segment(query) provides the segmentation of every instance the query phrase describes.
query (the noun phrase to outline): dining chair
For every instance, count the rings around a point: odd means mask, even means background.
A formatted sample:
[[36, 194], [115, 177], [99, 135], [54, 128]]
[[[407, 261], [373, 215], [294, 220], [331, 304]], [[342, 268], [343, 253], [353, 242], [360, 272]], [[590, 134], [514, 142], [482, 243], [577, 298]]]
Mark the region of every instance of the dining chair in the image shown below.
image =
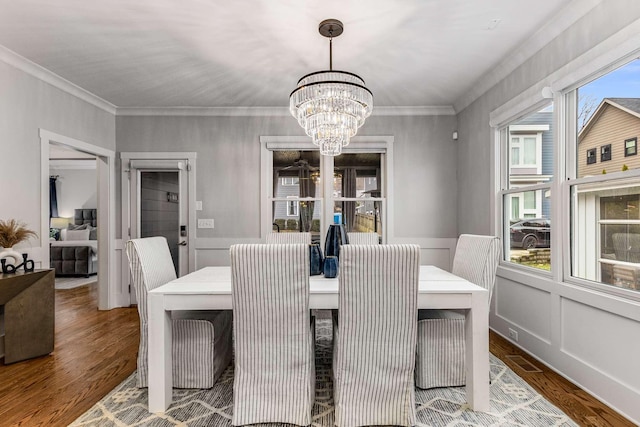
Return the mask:
[[[416, 362], [416, 386], [423, 389], [438, 387], [450, 387], [466, 385], [465, 353], [465, 313], [453, 310], [419, 310], [418, 317], [418, 336]], [[489, 291], [488, 302], [490, 303], [496, 275], [496, 270], [501, 254], [501, 245], [498, 237], [464, 234], [459, 237], [453, 263], [452, 273], [488, 290]]]
[[347, 232], [348, 236], [349, 244], [358, 245], [375, 245], [379, 244], [379, 234], [372, 232]]
[[307, 244], [280, 244], [276, 245], [238, 244], [230, 247], [232, 294], [234, 316], [235, 374], [233, 390], [233, 425], [275, 422], [305, 425], [311, 424], [311, 414], [315, 398], [315, 385], [314, 324], [309, 307], [309, 250]]
[[333, 358], [335, 425], [342, 427], [370, 425], [416, 425], [414, 378], [417, 325], [417, 300], [419, 281], [420, 248], [416, 245], [344, 245], [341, 251], [339, 281], [339, 318], [334, 318], [334, 347]]
[[266, 234], [266, 244], [294, 244], [298, 243], [311, 244], [311, 233], [307, 232], [271, 232]]
[[[232, 355], [232, 311], [198, 311], [196, 312], [172, 312], [172, 357], [173, 387], [178, 388], [211, 388], [230, 362]], [[126, 244], [126, 252], [128, 257], [132, 280], [138, 303], [137, 307], [140, 320], [140, 342], [138, 351], [136, 381], [138, 388], [148, 387], [148, 292], [177, 278], [166, 238], [162, 237], [149, 237], [129, 240]]]

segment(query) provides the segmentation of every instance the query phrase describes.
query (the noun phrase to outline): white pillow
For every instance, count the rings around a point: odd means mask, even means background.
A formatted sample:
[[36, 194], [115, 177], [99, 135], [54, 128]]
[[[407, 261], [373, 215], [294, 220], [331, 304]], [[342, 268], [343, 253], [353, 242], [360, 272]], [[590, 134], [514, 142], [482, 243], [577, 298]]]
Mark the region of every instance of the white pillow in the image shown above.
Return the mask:
[[61, 240], [68, 241], [90, 240], [89, 239], [90, 230], [86, 229], [80, 230], [73, 230], [63, 229], [61, 235]]

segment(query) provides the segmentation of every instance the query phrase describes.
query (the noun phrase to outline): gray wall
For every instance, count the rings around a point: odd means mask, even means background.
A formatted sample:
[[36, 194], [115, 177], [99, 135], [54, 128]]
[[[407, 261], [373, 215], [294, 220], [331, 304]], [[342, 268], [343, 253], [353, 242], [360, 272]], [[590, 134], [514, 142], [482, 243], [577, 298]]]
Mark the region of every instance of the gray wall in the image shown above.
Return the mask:
[[50, 168], [50, 173], [58, 176], [56, 184], [59, 217], [73, 218], [75, 209], [84, 208], [97, 208], [97, 177], [95, 169], [68, 169]]
[[491, 132], [489, 124], [489, 113], [539, 81], [543, 80], [552, 73], [625, 26], [638, 19], [640, 15], [640, 3], [636, 0], [603, 0], [601, 4], [583, 17], [578, 22], [531, 57], [499, 83], [458, 114], [459, 128], [458, 152], [458, 232], [463, 233], [489, 233], [494, 219], [491, 215], [489, 202], [492, 191], [489, 181], [491, 161], [490, 154]]
[[[260, 238], [260, 136], [283, 136], [304, 134], [292, 116], [257, 117], [158, 117], [118, 116], [116, 120], [117, 151], [196, 151], [197, 155], [196, 200], [203, 200], [203, 210], [197, 213], [199, 218], [214, 218], [216, 226], [214, 230], [202, 229], [197, 230], [197, 238]], [[456, 146], [450, 137], [456, 126], [456, 118], [452, 116], [371, 116], [357, 135], [391, 135], [395, 137], [394, 150], [395, 162], [394, 166], [395, 228], [396, 237], [439, 238], [453, 238], [457, 236], [456, 215], [457, 210], [456, 191]]]
[[[499, 267], [490, 320], [491, 327], [505, 337], [511, 328], [519, 334], [518, 345], [637, 423], [640, 422], [640, 369], [634, 354], [640, 353], [640, 345], [635, 337], [640, 336], [640, 303], [631, 299], [619, 298], [583, 287], [567, 285], [562, 280], [560, 261], [553, 265], [554, 271], [552, 276], [539, 273], [524, 273], [507, 265]], [[458, 114], [459, 136], [457, 157], [458, 161], [458, 232], [463, 233], [492, 233], [494, 220], [492, 207], [494, 191], [492, 187], [492, 136], [489, 121], [491, 112], [544, 80], [553, 73], [564, 76], [570, 75], [578, 65], [569, 63], [628, 25], [637, 26], [640, 15], [640, 1], [605, 0], [478, 99]]]
[[[2, 202], [0, 202], [0, 219], [14, 218], [26, 222], [31, 229], [40, 230], [41, 212], [40, 191], [41, 185], [40, 146], [39, 129], [43, 129], [105, 148], [115, 150], [115, 115], [94, 106], [4, 62], [0, 61], [0, 181], [2, 185]], [[31, 248], [37, 262], [39, 241], [33, 239], [24, 245]]]

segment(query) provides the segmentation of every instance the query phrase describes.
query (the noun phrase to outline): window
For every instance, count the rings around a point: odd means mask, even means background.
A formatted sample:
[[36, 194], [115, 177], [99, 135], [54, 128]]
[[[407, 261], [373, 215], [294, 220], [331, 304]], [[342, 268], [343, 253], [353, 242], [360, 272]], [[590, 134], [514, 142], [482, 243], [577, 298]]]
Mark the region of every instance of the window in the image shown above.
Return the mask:
[[[278, 137], [262, 136], [261, 141], [261, 161], [262, 165], [261, 194], [261, 235], [277, 228], [282, 232], [311, 232], [313, 241], [322, 243], [329, 224], [333, 223], [335, 213], [339, 213], [347, 231], [369, 231], [378, 233], [384, 243], [387, 239], [387, 207], [391, 197], [386, 194], [387, 183], [386, 178], [393, 169], [393, 137], [386, 136], [376, 137], [354, 137], [341, 155], [335, 157], [321, 156], [309, 139], [297, 137]], [[304, 147], [297, 150], [291, 147]]]
[[637, 154], [637, 137], [636, 137], [625, 140], [624, 148], [625, 146], [625, 157], [632, 156]]
[[281, 178], [282, 182], [282, 185], [285, 186], [291, 186], [298, 185], [299, 181], [299, 178], [297, 177], [283, 177]]
[[640, 60], [636, 60], [581, 86], [566, 97], [575, 96], [578, 101], [576, 111], [567, 113], [578, 115], [588, 107], [588, 100], [592, 98], [592, 106], [582, 127], [578, 126], [576, 142], [569, 141], [568, 150], [575, 146], [579, 154], [582, 147], [599, 146], [601, 151], [601, 160], [609, 161], [605, 171], [602, 166], [594, 167], [578, 162], [575, 168], [575, 178], [568, 181], [570, 192], [570, 212], [571, 276], [586, 281], [602, 289], [608, 288], [615, 292], [619, 289], [640, 291], [640, 175], [637, 170], [640, 166], [637, 154], [637, 137], [629, 138], [629, 134], [640, 128], [640, 91], [632, 92], [634, 86], [624, 83], [627, 76], [632, 75], [640, 64]]
[[358, 153], [348, 153], [335, 158], [333, 185], [334, 203], [334, 212], [342, 214], [342, 220], [348, 232], [375, 232], [382, 235], [382, 196], [380, 179], [381, 175], [382, 157], [381, 153], [369, 153], [365, 155]]
[[551, 257], [550, 242], [551, 228], [549, 219], [551, 212], [550, 190], [553, 177], [553, 105], [549, 104], [504, 126], [501, 131], [501, 138], [503, 142], [503, 150], [507, 153], [508, 157], [502, 178], [503, 186], [502, 197], [505, 253], [505, 260], [524, 267], [551, 270]]
[[587, 157], [586, 164], [592, 164], [596, 163], [597, 160], [596, 155], [596, 149], [594, 148], [592, 149], [587, 150]]
[[[299, 204], [297, 200], [290, 200], [288, 201], [287, 202], [287, 216], [292, 216], [297, 217], [298, 215], [299, 208]], [[287, 198], [295, 198], [295, 196], [287, 196]]]

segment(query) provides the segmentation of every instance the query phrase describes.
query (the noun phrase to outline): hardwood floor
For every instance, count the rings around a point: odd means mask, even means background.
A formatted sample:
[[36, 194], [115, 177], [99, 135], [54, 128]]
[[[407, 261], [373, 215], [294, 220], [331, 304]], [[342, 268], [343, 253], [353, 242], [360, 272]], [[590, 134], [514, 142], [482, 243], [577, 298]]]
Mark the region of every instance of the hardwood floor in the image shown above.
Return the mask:
[[[87, 410], [135, 370], [139, 330], [138, 314], [135, 308], [127, 308], [104, 311], [97, 311], [97, 284], [74, 289], [56, 291], [56, 328], [55, 351], [50, 355], [9, 365], [0, 365], [0, 426], [66, 426]], [[545, 397], [565, 412], [580, 426], [601, 426], [622, 427], [635, 425], [509, 343], [503, 338], [492, 332], [490, 336], [490, 350]], [[522, 356], [541, 371], [527, 373], [509, 356]]]
[[[580, 426], [615, 427], [632, 427], [637, 426], [569, 381], [554, 372], [541, 363], [513, 345], [501, 336], [491, 331], [490, 336], [490, 351], [548, 400], [562, 410]], [[518, 365], [523, 365], [522, 361], [518, 363], [508, 356], [520, 356], [524, 359], [524, 363], [528, 362], [541, 372], [529, 372]]]
[[0, 426], [66, 426], [87, 410], [135, 370], [139, 328], [138, 314], [135, 308], [127, 308], [104, 311], [97, 311], [97, 283], [87, 286], [66, 290], [56, 290], [55, 349], [50, 355], [8, 365], [0, 364]]

